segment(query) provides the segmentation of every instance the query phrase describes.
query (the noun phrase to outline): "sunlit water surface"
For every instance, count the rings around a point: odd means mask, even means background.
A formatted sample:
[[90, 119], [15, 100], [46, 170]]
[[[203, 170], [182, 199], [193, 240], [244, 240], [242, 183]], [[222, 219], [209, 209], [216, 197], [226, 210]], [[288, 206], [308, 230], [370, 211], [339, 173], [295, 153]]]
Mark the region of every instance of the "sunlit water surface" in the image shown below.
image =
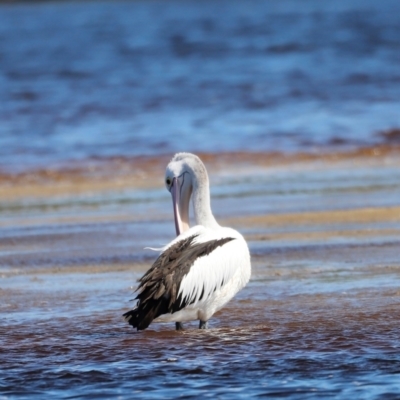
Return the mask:
[[389, 139], [381, 132], [400, 127], [400, 50], [400, 3], [396, 0], [360, 0], [325, 2], [315, 0], [249, 1], [231, 0], [76, 2], [49, 2], [0, 5], [0, 169], [19, 171], [34, 167], [100, 157], [149, 155], [186, 149], [210, 152], [243, 150], [282, 151], [314, 150], [325, 146], [354, 147], [378, 143]]

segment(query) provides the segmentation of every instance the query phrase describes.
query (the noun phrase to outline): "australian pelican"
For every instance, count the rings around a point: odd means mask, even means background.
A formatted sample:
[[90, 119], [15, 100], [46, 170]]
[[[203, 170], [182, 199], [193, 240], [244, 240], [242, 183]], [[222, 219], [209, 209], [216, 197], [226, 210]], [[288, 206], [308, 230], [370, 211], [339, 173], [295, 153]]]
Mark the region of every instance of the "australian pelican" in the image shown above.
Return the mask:
[[[210, 205], [209, 181], [206, 168], [198, 156], [188, 153], [178, 153], [172, 159], [166, 168], [165, 184], [172, 197], [177, 237], [162, 249], [162, 252], [152, 266], [139, 281], [136, 307], [124, 314], [125, 320], [137, 330], [145, 330], [152, 321], [161, 322], [176, 322], [176, 330], [183, 329], [182, 322], [193, 320], [200, 320], [199, 328], [207, 329], [207, 321], [230, 300], [240, 290], [248, 283], [251, 273], [250, 256], [246, 242], [240, 233], [233, 229], [220, 226], [213, 216]], [[191, 196], [196, 226], [189, 228], [189, 201]]]

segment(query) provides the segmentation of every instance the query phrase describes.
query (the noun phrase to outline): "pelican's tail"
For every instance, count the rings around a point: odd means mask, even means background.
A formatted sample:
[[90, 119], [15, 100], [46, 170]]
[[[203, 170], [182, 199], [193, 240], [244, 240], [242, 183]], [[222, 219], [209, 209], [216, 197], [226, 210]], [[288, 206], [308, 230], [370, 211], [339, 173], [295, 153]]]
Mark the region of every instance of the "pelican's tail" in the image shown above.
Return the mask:
[[139, 312], [137, 308], [134, 309], [129, 311], [123, 314], [123, 316], [126, 322], [127, 322], [134, 327], [132, 328], [137, 328], [138, 331], [140, 329], [138, 328], [139, 322]]
[[139, 307], [136, 308], [127, 312], [123, 314], [125, 321], [129, 323], [132, 327], [137, 329], [138, 331], [146, 329], [150, 324], [154, 318], [155, 316], [150, 312], [144, 313], [142, 309]]

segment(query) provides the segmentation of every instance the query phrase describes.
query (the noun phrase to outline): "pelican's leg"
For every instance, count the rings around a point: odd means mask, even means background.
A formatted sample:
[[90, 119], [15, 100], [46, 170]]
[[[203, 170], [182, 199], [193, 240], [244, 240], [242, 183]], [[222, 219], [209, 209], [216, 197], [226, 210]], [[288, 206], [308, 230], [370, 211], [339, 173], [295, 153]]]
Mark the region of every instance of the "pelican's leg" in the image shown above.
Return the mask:
[[182, 322], [177, 322], [175, 323], [176, 329], [177, 331], [184, 330]]
[[200, 320], [199, 327], [199, 329], [208, 329], [208, 321], [204, 321]]

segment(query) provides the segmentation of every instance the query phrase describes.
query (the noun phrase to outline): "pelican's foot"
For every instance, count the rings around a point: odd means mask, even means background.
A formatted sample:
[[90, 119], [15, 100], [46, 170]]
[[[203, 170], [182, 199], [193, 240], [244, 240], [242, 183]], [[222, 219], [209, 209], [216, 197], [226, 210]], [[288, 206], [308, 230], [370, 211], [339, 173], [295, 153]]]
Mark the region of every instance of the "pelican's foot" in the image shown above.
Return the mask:
[[182, 322], [176, 322], [175, 324], [177, 332], [178, 331], [184, 330], [184, 328]]
[[201, 321], [200, 319], [199, 328], [200, 329], [208, 329], [208, 321]]

